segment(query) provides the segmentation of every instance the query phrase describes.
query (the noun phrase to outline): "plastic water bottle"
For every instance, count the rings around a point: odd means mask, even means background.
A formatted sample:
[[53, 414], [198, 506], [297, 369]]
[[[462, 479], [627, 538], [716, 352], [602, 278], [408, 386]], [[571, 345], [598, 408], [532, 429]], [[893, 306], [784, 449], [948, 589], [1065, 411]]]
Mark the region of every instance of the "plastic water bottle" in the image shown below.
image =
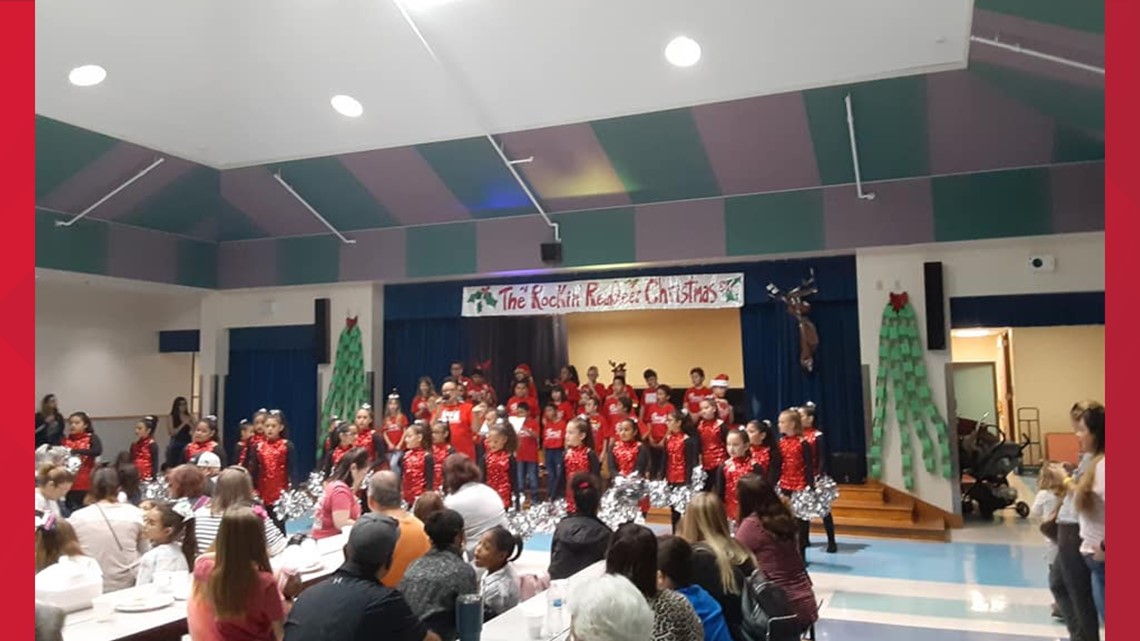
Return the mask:
[[552, 581], [547, 593], [547, 602], [546, 629], [548, 638], [557, 636], [568, 627], [569, 622], [566, 617], [567, 594], [568, 590], [566, 579]]

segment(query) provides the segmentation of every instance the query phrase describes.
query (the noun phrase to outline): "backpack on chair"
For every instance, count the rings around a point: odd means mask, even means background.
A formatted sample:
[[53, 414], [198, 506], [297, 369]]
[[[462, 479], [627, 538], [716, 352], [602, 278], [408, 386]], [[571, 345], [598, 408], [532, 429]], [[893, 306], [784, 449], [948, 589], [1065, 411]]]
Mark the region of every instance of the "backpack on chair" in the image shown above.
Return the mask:
[[799, 641], [804, 628], [789, 606], [785, 592], [767, 579], [766, 575], [758, 568], [746, 580], [741, 594], [742, 614], [741, 633], [746, 641]]

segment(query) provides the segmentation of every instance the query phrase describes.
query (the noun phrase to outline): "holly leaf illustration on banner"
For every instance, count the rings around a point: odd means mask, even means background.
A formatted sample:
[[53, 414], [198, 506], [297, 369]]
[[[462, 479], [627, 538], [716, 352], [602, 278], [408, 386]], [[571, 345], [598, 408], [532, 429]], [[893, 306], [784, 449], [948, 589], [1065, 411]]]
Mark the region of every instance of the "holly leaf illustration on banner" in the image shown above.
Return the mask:
[[737, 276], [722, 283], [722, 287], [724, 291], [726, 302], [737, 302], [739, 298], [735, 291], [736, 286], [742, 281], [742, 277]]

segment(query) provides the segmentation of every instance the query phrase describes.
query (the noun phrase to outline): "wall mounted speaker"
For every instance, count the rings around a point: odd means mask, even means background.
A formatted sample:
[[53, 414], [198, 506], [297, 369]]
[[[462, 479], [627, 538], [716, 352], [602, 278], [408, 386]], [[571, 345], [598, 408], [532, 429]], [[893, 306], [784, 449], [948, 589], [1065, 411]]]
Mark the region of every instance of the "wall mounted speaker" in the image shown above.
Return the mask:
[[562, 261], [562, 246], [560, 242], [553, 242], [551, 243], [545, 243], [541, 244], [541, 259], [544, 264], [560, 264]]
[[939, 262], [925, 262], [924, 267], [924, 280], [927, 341], [929, 350], [945, 350], [947, 345], [946, 340], [946, 319], [945, 315], [946, 303], [943, 282], [943, 264]]
[[328, 364], [330, 360], [330, 298], [319, 298], [314, 301], [314, 350], [318, 364]]

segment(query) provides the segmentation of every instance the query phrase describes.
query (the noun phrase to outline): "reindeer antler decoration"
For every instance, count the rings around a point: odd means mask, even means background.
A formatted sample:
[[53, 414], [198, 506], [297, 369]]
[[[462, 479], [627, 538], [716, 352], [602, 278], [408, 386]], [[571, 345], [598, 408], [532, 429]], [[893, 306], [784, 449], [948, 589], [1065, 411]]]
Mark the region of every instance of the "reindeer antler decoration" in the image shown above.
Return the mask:
[[612, 360], [607, 361], [611, 367], [611, 373], [615, 375], [626, 372], [626, 362], [621, 362], [619, 363]]
[[814, 353], [819, 344], [819, 337], [813, 322], [807, 317], [812, 307], [806, 298], [817, 293], [818, 289], [815, 284], [814, 270], [809, 270], [809, 277], [803, 280], [799, 285], [785, 294], [771, 282], [766, 288], [770, 297], [781, 301], [786, 305], [788, 313], [795, 318], [798, 324], [800, 339], [800, 359], [801, 365], [807, 372], [812, 372], [814, 363]]

